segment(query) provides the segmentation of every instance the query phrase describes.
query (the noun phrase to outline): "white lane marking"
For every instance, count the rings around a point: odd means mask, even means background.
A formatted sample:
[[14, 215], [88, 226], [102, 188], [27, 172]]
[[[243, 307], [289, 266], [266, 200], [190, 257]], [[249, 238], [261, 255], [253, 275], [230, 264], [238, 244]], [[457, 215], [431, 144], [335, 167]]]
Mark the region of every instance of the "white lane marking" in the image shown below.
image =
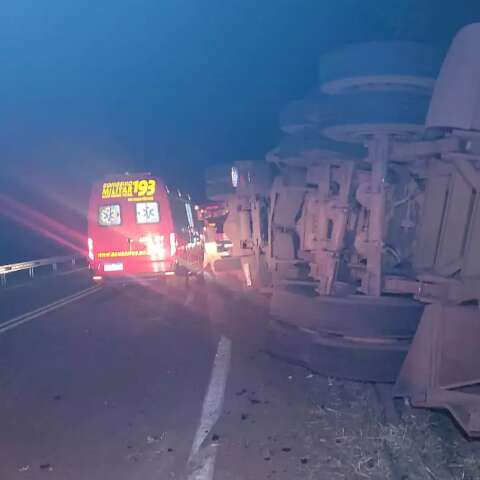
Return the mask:
[[204, 455], [197, 454], [196, 458], [190, 461], [189, 467], [191, 472], [187, 480], [213, 480], [215, 468], [216, 452], [216, 448], [214, 449], [208, 449]]
[[0, 328], [12, 323], [16, 322], [32, 315], [40, 314], [43, 310], [50, 309], [57, 306], [76, 298], [78, 296], [82, 296], [87, 293], [91, 291], [95, 291], [101, 287], [98, 285], [93, 286], [75, 293], [69, 296], [60, 298], [60, 299], [31, 311], [1, 323], [0, 324]]
[[30, 312], [18, 316], [0, 324], [0, 334], [17, 327], [38, 317], [56, 309], [85, 297], [97, 291], [102, 288], [100, 285], [96, 285], [66, 297], [64, 297], [56, 301], [45, 306], [40, 307]]
[[221, 415], [224, 399], [225, 391], [231, 360], [231, 340], [222, 336], [219, 342], [213, 365], [212, 372], [208, 388], [203, 404], [201, 418], [194, 439], [188, 461], [187, 467], [190, 473], [187, 480], [212, 480], [213, 478], [216, 453], [217, 447], [201, 449], [203, 444]]

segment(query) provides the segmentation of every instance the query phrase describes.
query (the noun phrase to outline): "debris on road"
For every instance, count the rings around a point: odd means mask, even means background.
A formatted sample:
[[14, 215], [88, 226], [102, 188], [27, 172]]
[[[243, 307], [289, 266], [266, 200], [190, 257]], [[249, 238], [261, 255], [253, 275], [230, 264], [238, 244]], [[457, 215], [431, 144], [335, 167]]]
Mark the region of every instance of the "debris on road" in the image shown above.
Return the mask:
[[269, 461], [271, 460], [273, 455], [272, 451], [268, 448], [264, 448], [262, 453], [264, 461]]
[[150, 435], [149, 434], [146, 438], [147, 444], [150, 444], [155, 443], [160, 441], [159, 437]]

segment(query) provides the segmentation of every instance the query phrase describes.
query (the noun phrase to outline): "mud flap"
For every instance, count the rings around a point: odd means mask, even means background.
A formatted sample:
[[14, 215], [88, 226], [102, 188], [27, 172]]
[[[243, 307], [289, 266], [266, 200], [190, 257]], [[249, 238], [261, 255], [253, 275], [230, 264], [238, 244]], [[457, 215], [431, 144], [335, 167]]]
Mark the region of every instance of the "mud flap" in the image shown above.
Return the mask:
[[413, 407], [439, 408], [448, 410], [469, 436], [480, 437], [480, 313], [478, 306], [450, 306], [433, 304], [426, 307], [415, 336], [394, 388], [394, 396], [409, 398]]

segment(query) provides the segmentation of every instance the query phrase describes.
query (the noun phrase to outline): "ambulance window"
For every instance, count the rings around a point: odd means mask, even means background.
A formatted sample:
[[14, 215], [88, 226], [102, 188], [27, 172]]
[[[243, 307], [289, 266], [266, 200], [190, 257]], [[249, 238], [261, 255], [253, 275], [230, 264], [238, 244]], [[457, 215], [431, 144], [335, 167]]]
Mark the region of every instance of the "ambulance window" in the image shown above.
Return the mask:
[[195, 226], [194, 223], [191, 205], [190, 203], [185, 203], [185, 208], [186, 210], [188, 223], [191, 229], [194, 229]]
[[174, 195], [170, 195], [170, 204], [172, 213], [172, 217], [176, 233], [182, 238], [189, 242], [190, 238], [190, 227], [186, 209], [184, 202]]
[[138, 224], [146, 224], [159, 223], [160, 219], [159, 212], [159, 207], [157, 202], [137, 202], [136, 205], [136, 220]]
[[104, 226], [116, 226], [121, 224], [121, 218], [120, 205], [116, 204], [112, 205], [105, 205], [99, 207], [98, 219], [99, 225]]

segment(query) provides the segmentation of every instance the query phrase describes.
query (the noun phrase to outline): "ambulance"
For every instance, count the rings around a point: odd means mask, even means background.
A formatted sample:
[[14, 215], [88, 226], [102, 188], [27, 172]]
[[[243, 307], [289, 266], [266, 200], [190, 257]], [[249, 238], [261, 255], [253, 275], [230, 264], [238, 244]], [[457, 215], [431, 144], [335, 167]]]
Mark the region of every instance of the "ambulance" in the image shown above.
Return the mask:
[[201, 273], [203, 265], [204, 245], [202, 232], [197, 220], [195, 208], [189, 196], [167, 186], [161, 179], [150, 174], [124, 174], [110, 177], [93, 185], [88, 209], [88, 250], [89, 266], [94, 280], [139, 278]]

